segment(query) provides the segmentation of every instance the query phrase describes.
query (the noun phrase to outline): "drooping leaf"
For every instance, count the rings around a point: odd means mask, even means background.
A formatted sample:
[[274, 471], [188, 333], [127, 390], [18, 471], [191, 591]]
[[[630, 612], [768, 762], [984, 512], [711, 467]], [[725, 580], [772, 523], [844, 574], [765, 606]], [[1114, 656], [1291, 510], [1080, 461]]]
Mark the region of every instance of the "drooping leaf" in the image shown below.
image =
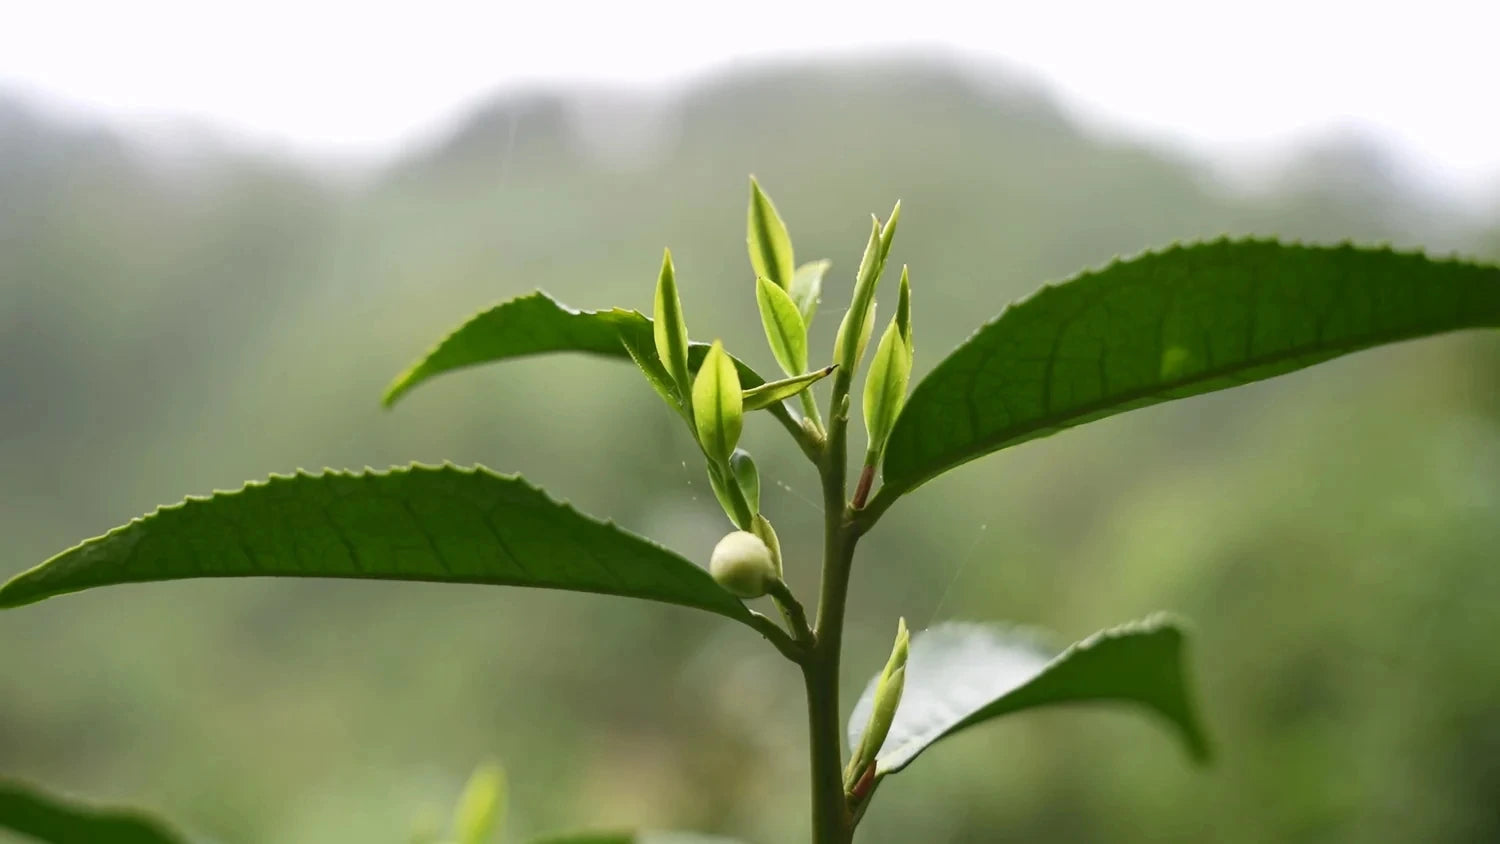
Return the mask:
[[[619, 338], [622, 331], [636, 339], [639, 350], [655, 349], [653, 322], [638, 311], [619, 309], [600, 311], [576, 310], [558, 302], [540, 290], [494, 306], [470, 318], [395, 379], [385, 393], [384, 404], [390, 406], [415, 387], [431, 378], [462, 368], [553, 352], [580, 352], [628, 361], [631, 356]], [[764, 379], [741, 361], [735, 360], [741, 380], [747, 388], [764, 384]], [[709, 347], [708, 343], [692, 342], [689, 351], [689, 367], [696, 371]]]
[[0, 830], [8, 830], [48, 844], [184, 844], [185, 839], [162, 822], [139, 811], [95, 806], [41, 791], [27, 784], [0, 778]]
[[390, 406], [416, 386], [438, 375], [462, 368], [532, 355], [556, 352], [580, 352], [619, 358], [629, 357], [618, 336], [621, 331], [630, 332], [644, 340], [644, 348], [655, 349], [651, 321], [638, 312], [620, 309], [604, 311], [582, 311], [569, 308], [539, 291], [491, 307], [472, 317], [396, 378], [387, 389], [383, 404]]
[[798, 307], [806, 325], [811, 325], [821, 297], [823, 279], [831, 266], [831, 261], [824, 259], [811, 261], [799, 266], [795, 272], [788, 292]]
[[833, 373], [837, 367], [832, 365], [822, 369], [773, 382], [769, 382], [742, 392], [743, 410], [750, 411], [771, 407], [802, 392], [818, 381]]
[[785, 292], [793, 280], [795, 263], [792, 244], [785, 225], [772, 202], [752, 176], [750, 180], [751, 191], [747, 216], [747, 244], [753, 271], [759, 277], [765, 277]]
[[274, 475], [267, 481], [166, 507], [62, 553], [0, 586], [0, 608], [18, 606], [62, 594], [105, 585], [191, 578], [255, 576], [324, 577], [445, 582], [537, 587], [620, 595], [694, 607], [746, 622], [750, 615], [740, 602], [716, 585], [705, 569], [647, 540], [581, 514], [518, 477], [498, 475], [486, 469], [415, 465], [381, 472]]
[[885, 497], [909, 490], [953, 467], [996, 450], [1120, 412], [1272, 377], [1372, 346], [1470, 327], [1500, 326], [1500, 267], [1355, 246], [1316, 247], [1257, 240], [1219, 240], [1142, 255], [1043, 289], [1014, 304], [965, 342], [916, 386], [889, 440], [884, 467]]
[[[878, 776], [899, 771], [934, 743], [965, 728], [1015, 712], [1050, 705], [1105, 701], [1139, 705], [1165, 719], [1179, 733], [1192, 757], [1207, 760], [1208, 743], [1191, 702], [1183, 653], [1184, 633], [1178, 626], [1160, 616], [1100, 632], [1058, 654], [1038, 641], [1037, 637], [990, 625], [949, 622], [912, 636], [902, 700], [889, 733], [876, 758]], [[878, 678], [869, 685], [855, 707], [848, 726], [851, 745], [855, 745], [871, 711]]]
[[722, 464], [728, 461], [738, 442], [743, 426], [743, 396], [735, 367], [719, 341], [715, 341], [693, 383], [692, 390], [693, 415], [700, 443], [709, 457]]
[[[583, 311], [573, 309], [538, 291], [492, 307], [470, 318], [393, 381], [385, 393], [384, 404], [389, 407], [413, 388], [434, 377], [463, 368], [552, 352], [580, 352], [621, 360], [636, 358], [659, 393], [671, 385], [670, 375], [660, 363], [648, 371], [649, 361], [656, 357], [653, 321], [633, 310]], [[742, 361], [734, 360], [742, 387], [752, 389], [766, 383], [762, 377]], [[689, 369], [695, 374], [710, 347], [707, 343], [692, 342], [688, 351]], [[769, 413], [788, 423], [791, 415], [777, 402], [768, 406]], [[662, 394], [674, 404], [668, 393]]]
[[757, 281], [756, 296], [765, 334], [769, 345], [777, 361], [787, 375], [794, 376], [804, 372], [807, 366], [807, 329], [800, 312], [790, 295], [765, 277], [759, 277]]

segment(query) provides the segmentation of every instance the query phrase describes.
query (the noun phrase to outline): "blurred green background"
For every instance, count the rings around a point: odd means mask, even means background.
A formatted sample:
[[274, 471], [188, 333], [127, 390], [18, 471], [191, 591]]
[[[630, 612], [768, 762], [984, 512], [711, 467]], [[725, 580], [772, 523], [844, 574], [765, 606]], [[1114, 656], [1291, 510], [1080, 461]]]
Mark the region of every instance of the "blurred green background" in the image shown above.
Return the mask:
[[[673, 247], [690, 326], [769, 371], [743, 242], [747, 174], [757, 174], [790, 224], [799, 259], [833, 259], [815, 346], [830, 347], [872, 213], [905, 202], [893, 261], [912, 265], [918, 377], [1007, 301], [1118, 254], [1221, 233], [1388, 242], [1500, 257], [1500, 215], [1464, 215], [1396, 178], [1379, 149], [1354, 138], [1307, 150], [1297, 165], [1252, 193], [1217, 182], [1209, 163], [1087, 132], [1028, 85], [940, 62], [786, 64], [704, 79], [669, 105], [586, 91], [507, 94], [441, 138], [372, 174], [221, 148], [161, 149], [93, 124], [59, 121], [0, 98], [0, 576], [157, 506], [280, 471], [451, 460], [522, 472], [557, 495], [702, 560], [726, 527], [684, 433], [631, 367], [581, 358], [543, 358], [442, 378], [386, 413], [377, 398], [393, 374], [475, 309], [538, 287], [578, 307], [649, 307], [661, 247]], [[948, 742], [883, 789], [864, 826], [864, 842], [1497, 842], [1500, 827], [1500, 334], [1467, 333], [1376, 350], [1248, 388], [1138, 411], [999, 454], [920, 489], [867, 538], [853, 587], [845, 707], [882, 663], [897, 613], [919, 628], [945, 618], [1017, 620], [1076, 636], [1162, 608], [1196, 624], [1192, 661], [1221, 755], [1215, 768], [1195, 771], [1163, 729], [1132, 715], [1099, 708], [1022, 716]], [[114, 587], [0, 614], [0, 771], [69, 791], [156, 808], [185, 827], [231, 844], [402, 842], [425, 813], [444, 812], [474, 764], [494, 755], [511, 773], [514, 835], [581, 826], [692, 827], [766, 844], [806, 840], [806, 771], [800, 678], [752, 633], [701, 613], [604, 597], [456, 586], [248, 580]], [[748, 426], [797, 590], [812, 594], [819, 521], [815, 477], [772, 422]]]

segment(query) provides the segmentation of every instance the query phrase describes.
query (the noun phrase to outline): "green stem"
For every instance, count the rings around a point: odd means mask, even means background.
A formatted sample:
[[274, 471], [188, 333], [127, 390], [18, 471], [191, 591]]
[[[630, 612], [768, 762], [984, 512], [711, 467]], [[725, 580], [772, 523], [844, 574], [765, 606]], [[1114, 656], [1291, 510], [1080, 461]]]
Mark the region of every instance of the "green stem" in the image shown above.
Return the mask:
[[763, 614], [751, 610], [751, 624], [759, 632], [789, 660], [800, 665], [805, 665], [808, 658], [809, 652], [802, 644], [796, 641], [771, 619]]
[[837, 665], [824, 662], [815, 649], [813, 657], [803, 664], [808, 707], [812, 785], [813, 844], [851, 844], [853, 828], [842, 785], [841, 756], [839, 735], [838, 678]]
[[799, 396], [806, 419], [811, 420], [812, 423], [819, 432], [823, 432], [823, 423], [817, 405], [816, 398], [810, 388], [800, 393]]
[[848, 584], [858, 533], [849, 520], [851, 513], [846, 504], [846, 437], [848, 418], [846, 407], [851, 377], [842, 367], [835, 377], [827, 439], [820, 464], [825, 522], [825, 541], [821, 588], [815, 628], [816, 638], [810, 657], [803, 665], [808, 707], [812, 790], [813, 844], [851, 844], [853, 835], [853, 822], [843, 788], [839, 693], [840, 658]]
[[816, 464], [820, 461], [824, 444], [815, 436], [804, 428], [800, 421], [789, 412], [783, 403], [778, 403], [767, 409], [783, 426], [791, 435], [805, 455]]
[[801, 604], [783, 581], [779, 580], [770, 585], [769, 594], [780, 610], [797, 644], [810, 647], [814, 640], [814, 634], [807, 620], [804, 609]]
[[889, 507], [903, 494], [903, 490], [893, 487], [883, 485], [867, 503], [856, 508], [853, 518], [854, 527], [861, 536], [869, 531]]

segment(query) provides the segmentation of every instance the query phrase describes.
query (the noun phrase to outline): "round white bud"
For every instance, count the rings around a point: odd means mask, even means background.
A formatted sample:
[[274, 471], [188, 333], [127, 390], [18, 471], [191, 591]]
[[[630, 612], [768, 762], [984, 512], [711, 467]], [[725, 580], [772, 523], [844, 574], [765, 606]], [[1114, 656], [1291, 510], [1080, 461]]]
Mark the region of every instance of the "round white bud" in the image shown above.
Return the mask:
[[742, 598], [756, 598], [766, 594], [770, 585], [777, 577], [769, 548], [757, 535], [746, 531], [733, 531], [719, 541], [713, 550], [710, 563], [710, 571], [715, 580], [728, 591]]

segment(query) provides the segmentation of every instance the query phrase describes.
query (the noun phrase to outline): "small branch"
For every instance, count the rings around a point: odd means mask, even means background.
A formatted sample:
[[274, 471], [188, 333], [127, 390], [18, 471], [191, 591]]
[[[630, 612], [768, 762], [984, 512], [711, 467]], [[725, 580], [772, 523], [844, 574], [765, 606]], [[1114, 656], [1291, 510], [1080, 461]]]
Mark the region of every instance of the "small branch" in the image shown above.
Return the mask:
[[781, 610], [790, 627], [793, 638], [803, 647], [812, 647], [815, 636], [808, 622], [804, 608], [784, 582], [779, 580], [770, 587], [769, 594]]
[[871, 766], [868, 777], [869, 783], [861, 795], [851, 795], [851, 809], [852, 817], [851, 822], [853, 826], [857, 827], [871, 803], [876, 790], [884, 778], [874, 776], [876, 766]]
[[851, 522], [851, 527], [857, 535], [862, 535], [868, 532], [875, 525], [885, 512], [901, 495], [903, 491], [887, 485], [881, 487], [879, 491], [869, 500], [867, 505], [857, 509], [853, 514]]
[[863, 509], [873, 483], [875, 472], [875, 464], [868, 460], [864, 466], [855, 491], [851, 506], [856, 511]]
[[810, 388], [799, 394], [800, 399], [806, 419], [809, 420], [819, 434], [825, 434], [820, 413], [818, 409], [815, 397]]
[[754, 514], [741, 488], [733, 469], [728, 462], [723, 462], [713, 464], [722, 479], [721, 483], [730, 500], [734, 513], [730, 514], [734, 523], [742, 530], [751, 531], [754, 521]]
[[768, 408], [771, 413], [791, 435], [806, 456], [815, 464], [819, 464], [822, 458], [823, 448], [823, 443], [807, 430], [803, 426], [801, 422], [787, 410], [784, 403], [777, 403]]
[[811, 650], [796, 641], [770, 618], [764, 614], [750, 610], [751, 625], [785, 656], [794, 663], [806, 665]]

